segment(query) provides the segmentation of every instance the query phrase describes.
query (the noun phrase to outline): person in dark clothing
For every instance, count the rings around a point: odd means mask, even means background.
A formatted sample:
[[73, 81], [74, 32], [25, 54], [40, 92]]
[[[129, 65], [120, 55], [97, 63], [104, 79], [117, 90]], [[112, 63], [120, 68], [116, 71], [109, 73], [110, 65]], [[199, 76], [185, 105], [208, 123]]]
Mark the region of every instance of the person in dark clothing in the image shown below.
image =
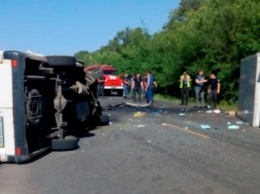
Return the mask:
[[136, 102], [136, 95], [138, 92], [139, 100], [140, 101], [141, 101], [141, 97], [143, 88], [143, 83], [142, 78], [141, 78], [139, 73], [137, 73], [135, 77], [134, 76], [132, 85], [133, 93], [133, 101]]
[[129, 79], [128, 74], [125, 74], [123, 78], [123, 97], [126, 99], [128, 95], [128, 91], [130, 86], [130, 77]]
[[133, 75], [130, 80], [130, 97], [133, 98], [133, 86], [132, 88], [133, 84], [133, 80], [135, 77], [135, 75]]
[[147, 103], [153, 103], [153, 99], [154, 83], [154, 78], [150, 71], [147, 71], [147, 83], [145, 88], [147, 89], [145, 90], [146, 92]]
[[218, 101], [217, 97], [220, 92], [220, 85], [221, 87], [220, 81], [216, 76], [213, 72], [210, 76], [209, 85], [210, 83], [208, 92], [209, 94], [209, 98], [210, 108], [212, 109], [216, 109], [217, 103], [217, 99]]
[[146, 91], [145, 91], [147, 83], [147, 75], [144, 75], [142, 78], [143, 89], [142, 90], [143, 98], [144, 100], [147, 99], [146, 95]]
[[154, 89], [158, 87], [157, 81], [156, 81], [154, 77], [153, 78], [153, 85], [152, 92], [152, 96], [154, 96]]
[[181, 105], [188, 105], [189, 92], [191, 87], [191, 79], [189, 75], [185, 72], [184, 72], [182, 76], [181, 76], [179, 81], [180, 83], [180, 87], [179, 85], [181, 92]]
[[196, 76], [195, 81], [195, 93], [197, 106], [195, 107], [200, 108], [198, 107], [202, 108], [205, 107], [204, 94], [204, 84], [208, 81], [205, 79], [204, 72], [201, 70], [200, 70], [198, 75]]
[[105, 77], [104, 76], [98, 79], [98, 88], [97, 90], [98, 92], [97, 91], [98, 95], [97, 94], [98, 98], [100, 96], [104, 97], [104, 91]]

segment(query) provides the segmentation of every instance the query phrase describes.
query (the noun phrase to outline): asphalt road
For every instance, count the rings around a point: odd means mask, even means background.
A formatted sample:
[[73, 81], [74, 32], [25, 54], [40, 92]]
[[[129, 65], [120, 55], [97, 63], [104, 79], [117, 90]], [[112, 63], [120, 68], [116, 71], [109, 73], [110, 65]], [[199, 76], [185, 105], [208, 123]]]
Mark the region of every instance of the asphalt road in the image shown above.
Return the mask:
[[[80, 148], [74, 151], [64, 152], [51, 152], [33, 162], [21, 165], [11, 164], [0, 164], [0, 194], [48, 194], [52, 193], [73, 194], [188, 194], [230, 194], [234, 193], [241, 194], [260, 194], [260, 130], [251, 127], [244, 123], [236, 123], [240, 119], [233, 117], [228, 117], [224, 114], [208, 113], [188, 107], [183, 107], [166, 103], [155, 102], [153, 107], [137, 109], [138, 108], [118, 107], [103, 112], [111, 115], [111, 125], [99, 127], [80, 139]], [[118, 97], [107, 97], [100, 101], [106, 110], [109, 104], [115, 104], [123, 100]], [[228, 124], [239, 125], [239, 129], [230, 130]], [[138, 110], [142, 113], [141, 117], [133, 117]], [[200, 125], [209, 125], [211, 129], [202, 129]]]

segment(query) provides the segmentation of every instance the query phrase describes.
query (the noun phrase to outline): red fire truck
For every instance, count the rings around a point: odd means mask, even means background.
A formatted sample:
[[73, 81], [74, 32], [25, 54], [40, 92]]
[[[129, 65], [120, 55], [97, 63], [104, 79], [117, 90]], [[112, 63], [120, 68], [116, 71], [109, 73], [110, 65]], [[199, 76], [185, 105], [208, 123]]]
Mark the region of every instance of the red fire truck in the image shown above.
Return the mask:
[[94, 64], [96, 65], [91, 65], [84, 68], [85, 73], [86, 72], [91, 71], [98, 69], [102, 69], [105, 79], [104, 90], [105, 88], [105, 93], [116, 92], [120, 96], [122, 96], [123, 90], [123, 82], [121, 78], [117, 74], [116, 68], [112, 67], [114, 66], [103, 64]]

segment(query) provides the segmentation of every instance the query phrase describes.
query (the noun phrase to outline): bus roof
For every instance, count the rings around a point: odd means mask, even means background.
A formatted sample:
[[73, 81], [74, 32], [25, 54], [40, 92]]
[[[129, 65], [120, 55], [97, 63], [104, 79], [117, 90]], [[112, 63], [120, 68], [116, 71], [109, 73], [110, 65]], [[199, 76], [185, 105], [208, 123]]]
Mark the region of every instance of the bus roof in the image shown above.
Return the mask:
[[25, 57], [25, 58], [29, 58], [29, 59], [41, 61], [46, 62], [48, 62], [47, 58], [43, 55], [38, 54], [30, 52], [22, 52], [14, 50], [8, 50], [6, 51], [1, 51], [2, 53], [2, 55], [7, 54], [7, 53], [12, 56], [13, 54], [16, 55], [21, 55]]
[[90, 71], [94, 69], [111, 70], [115, 70], [114, 71], [117, 69], [113, 67], [113, 66], [105, 64], [94, 64], [96, 65], [91, 65], [84, 68], [85, 71]]

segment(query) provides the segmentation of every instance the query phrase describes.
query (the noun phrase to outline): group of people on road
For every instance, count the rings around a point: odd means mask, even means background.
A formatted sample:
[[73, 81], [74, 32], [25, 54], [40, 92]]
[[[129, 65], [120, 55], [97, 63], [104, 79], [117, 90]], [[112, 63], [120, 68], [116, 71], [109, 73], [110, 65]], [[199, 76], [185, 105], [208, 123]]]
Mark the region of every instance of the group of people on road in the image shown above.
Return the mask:
[[[126, 99], [130, 95], [134, 102], [138, 101], [137, 100], [137, 94], [140, 102], [144, 99], [148, 102], [153, 102], [154, 87], [158, 87], [153, 75], [148, 71], [142, 76], [138, 73], [130, 77], [126, 72], [122, 78], [123, 82], [123, 98]], [[209, 79], [206, 79], [205, 75], [203, 70], [200, 70], [195, 78], [195, 85], [194, 89], [196, 100], [196, 107], [201, 108], [206, 108], [210, 107], [212, 109], [216, 109], [218, 97], [218, 95], [220, 92], [220, 81], [214, 73], [210, 73]], [[192, 80], [190, 76], [186, 71], [180, 77], [179, 81], [179, 85], [181, 93], [181, 105], [188, 105], [188, 101], [190, 92], [192, 85]], [[103, 77], [98, 80], [98, 90], [103, 97], [104, 94], [104, 86], [105, 78]], [[205, 100], [205, 94], [206, 90], [208, 94], [208, 100], [209, 104], [206, 107]]]
[[123, 97], [126, 99], [128, 97], [129, 91], [130, 89], [130, 94], [133, 99], [134, 103], [135, 102], [138, 100], [136, 98], [138, 94], [138, 99], [140, 103], [142, 100], [142, 96], [148, 103], [153, 102], [153, 97], [154, 87], [157, 87], [157, 84], [153, 76], [150, 71], [146, 71], [148, 72], [142, 77], [141, 77], [140, 73], [137, 73], [130, 78], [128, 74], [126, 73], [123, 77]]
[[[220, 94], [220, 85], [221, 87], [220, 81], [217, 77], [215, 73], [211, 73], [208, 80], [206, 78], [203, 71], [204, 70], [200, 70], [198, 74], [195, 78], [195, 86], [194, 88], [196, 100], [196, 107], [201, 108], [207, 108], [216, 109], [218, 97], [218, 94]], [[189, 92], [190, 92], [192, 80], [190, 76], [185, 71], [181, 76], [179, 82], [180, 82], [181, 98], [181, 105], [188, 105]], [[205, 101], [205, 90], [207, 90], [208, 94], [208, 100], [209, 104], [210, 105], [206, 106]]]

